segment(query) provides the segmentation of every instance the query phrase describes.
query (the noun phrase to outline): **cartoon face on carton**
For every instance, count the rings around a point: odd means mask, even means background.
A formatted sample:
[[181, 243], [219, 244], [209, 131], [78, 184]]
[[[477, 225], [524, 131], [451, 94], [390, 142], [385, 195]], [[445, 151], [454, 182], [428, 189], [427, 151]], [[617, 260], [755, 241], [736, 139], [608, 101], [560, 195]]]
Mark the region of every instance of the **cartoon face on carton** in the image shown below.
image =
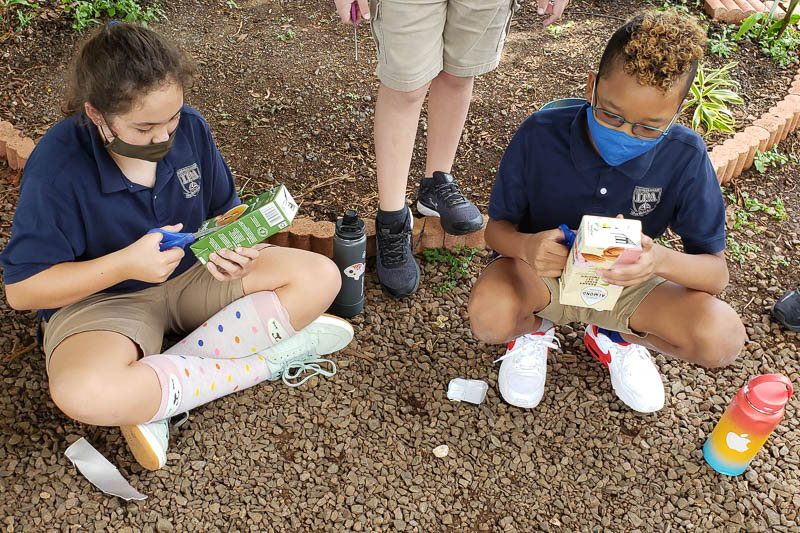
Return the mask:
[[616, 264], [633, 264], [641, 254], [641, 221], [585, 215], [583, 218], [565, 268], [560, 280], [560, 302], [564, 305], [570, 305], [593, 308], [599, 310], [609, 310], [613, 308], [623, 288], [606, 282], [600, 276], [598, 271], [609, 268]]

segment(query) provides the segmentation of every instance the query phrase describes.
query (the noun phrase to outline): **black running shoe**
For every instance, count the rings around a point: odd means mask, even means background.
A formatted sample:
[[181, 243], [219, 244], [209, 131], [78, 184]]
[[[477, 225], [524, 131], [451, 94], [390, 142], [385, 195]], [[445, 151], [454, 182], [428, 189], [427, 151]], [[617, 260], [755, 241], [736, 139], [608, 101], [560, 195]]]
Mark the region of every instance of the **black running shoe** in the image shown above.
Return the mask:
[[484, 221], [480, 212], [476, 206], [464, 197], [453, 177], [449, 174], [437, 171], [433, 173], [433, 178], [424, 178], [420, 186], [417, 209], [421, 215], [440, 217], [441, 225], [445, 232], [454, 235], [465, 235], [479, 230], [483, 227]]
[[377, 270], [379, 280], [385, 291], [394, 298], [402, 298], [414, 294], [418, 288], [420, 277], [420, 269], [413, 256], [412, 249], [412, 228], [413, 224], [410, 209], [406, 209], [406, 219], [401, 228], [396, 228], [383, 224], [380, 219], [376, 220], [377, 260]]
[[800, 332], [800, 291], [796, 290], [792, 290], [783, 295], [772, 307], [772, 315], [788, 329], [795, 332]]

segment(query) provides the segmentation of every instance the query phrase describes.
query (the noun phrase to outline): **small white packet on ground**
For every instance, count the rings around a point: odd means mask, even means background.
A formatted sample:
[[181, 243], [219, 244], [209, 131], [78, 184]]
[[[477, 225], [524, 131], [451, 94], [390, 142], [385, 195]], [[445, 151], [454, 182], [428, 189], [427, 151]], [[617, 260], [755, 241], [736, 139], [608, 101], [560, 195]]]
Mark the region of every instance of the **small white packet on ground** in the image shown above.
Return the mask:
[[449, 383], [447, 397], [452, 401], [463, 401], [475, 404], [481, 404], [485, 398], [488, 388], [488, 384], [482, 380], [478, 380], [459, 378], [454, 378]]
[[117, 468], [90, 444], [85, 438], [81, 437], [66, 449], [65, 454], [81, 473], [95, 486], [107, 494], [119, 497], [128, 501], [133, 500], [143, 500], [148, 498], [137, 491], [122, 477]]

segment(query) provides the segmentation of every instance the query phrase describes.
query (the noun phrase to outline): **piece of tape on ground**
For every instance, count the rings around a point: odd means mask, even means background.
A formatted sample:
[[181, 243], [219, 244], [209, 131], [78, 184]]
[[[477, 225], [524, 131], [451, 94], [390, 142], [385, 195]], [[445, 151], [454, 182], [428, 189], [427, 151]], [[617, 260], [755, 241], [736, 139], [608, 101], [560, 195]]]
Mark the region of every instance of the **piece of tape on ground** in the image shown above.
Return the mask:
[[119, 497], [128, 501], [133, 500], [143, 500], [148, 498], [136, 490], [123, 478], [118, 469], [90, 444], [85, 438], [82, 437], [67, 448], [65, 454], [81, 473], [95, 486], [107, 494]]

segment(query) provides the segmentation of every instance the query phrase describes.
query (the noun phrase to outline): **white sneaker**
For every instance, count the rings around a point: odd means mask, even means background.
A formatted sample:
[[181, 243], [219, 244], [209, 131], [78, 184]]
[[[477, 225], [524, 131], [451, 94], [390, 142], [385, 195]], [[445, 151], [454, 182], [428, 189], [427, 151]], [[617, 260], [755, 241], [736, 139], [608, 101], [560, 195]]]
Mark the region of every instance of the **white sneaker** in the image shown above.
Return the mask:
[[[270, 371], [272, 380], [282, 379], [288, 386], [299, 386], [314, 375], [319, 374], [330, 377], [336, 373], [336, 366], [333, 361], [320, 357], [343, 349], [350, 343], [354, 335], [354, 331], [352, 327], [347, 321], [331, 315], [321, 315], [310, 324], [296, 333], [295, 335], [260, 352], [261, 356], [265, 358]], [[292, 381], [306, 370], [313, 372], [298, 382]], [[320, 364], [330, 364], [330, 370], [324, 368]]]
[[121, 431], [136, 461], [144, 468], [148, 470], [159, 470], [166, 462], [166, 455], [169, 437], [169, 418], [157, 421], [131, 426], [120, 426]]
[[522, 335], [509, 343], [506, 353], [493, 362], [502, 361], [498, 376], [498, 384], [501, 395], [506, 402], [517, 407], [528, 408], [535, 408], [540, 402], [543, 396], [549, 348], [559, 348], [559, 341], [554, 336], [555, 328], [551, 327], [546, 333], [541, 332]]
[[648, 413], [660, 410], [664, 404], [664, 388], [660, 373], [651, 358], [648, 350], [641, 345], [630, 343], [621, 344], [613, 341], [606, 335], [598, 331], [598, 327], [594, 325], [587, 325], [584, 337], [584, 343], [590, 353], [597, 359], [605, 364], [609, 371], [613, 389], [619, 399], [632, 409], [639, 412]]

